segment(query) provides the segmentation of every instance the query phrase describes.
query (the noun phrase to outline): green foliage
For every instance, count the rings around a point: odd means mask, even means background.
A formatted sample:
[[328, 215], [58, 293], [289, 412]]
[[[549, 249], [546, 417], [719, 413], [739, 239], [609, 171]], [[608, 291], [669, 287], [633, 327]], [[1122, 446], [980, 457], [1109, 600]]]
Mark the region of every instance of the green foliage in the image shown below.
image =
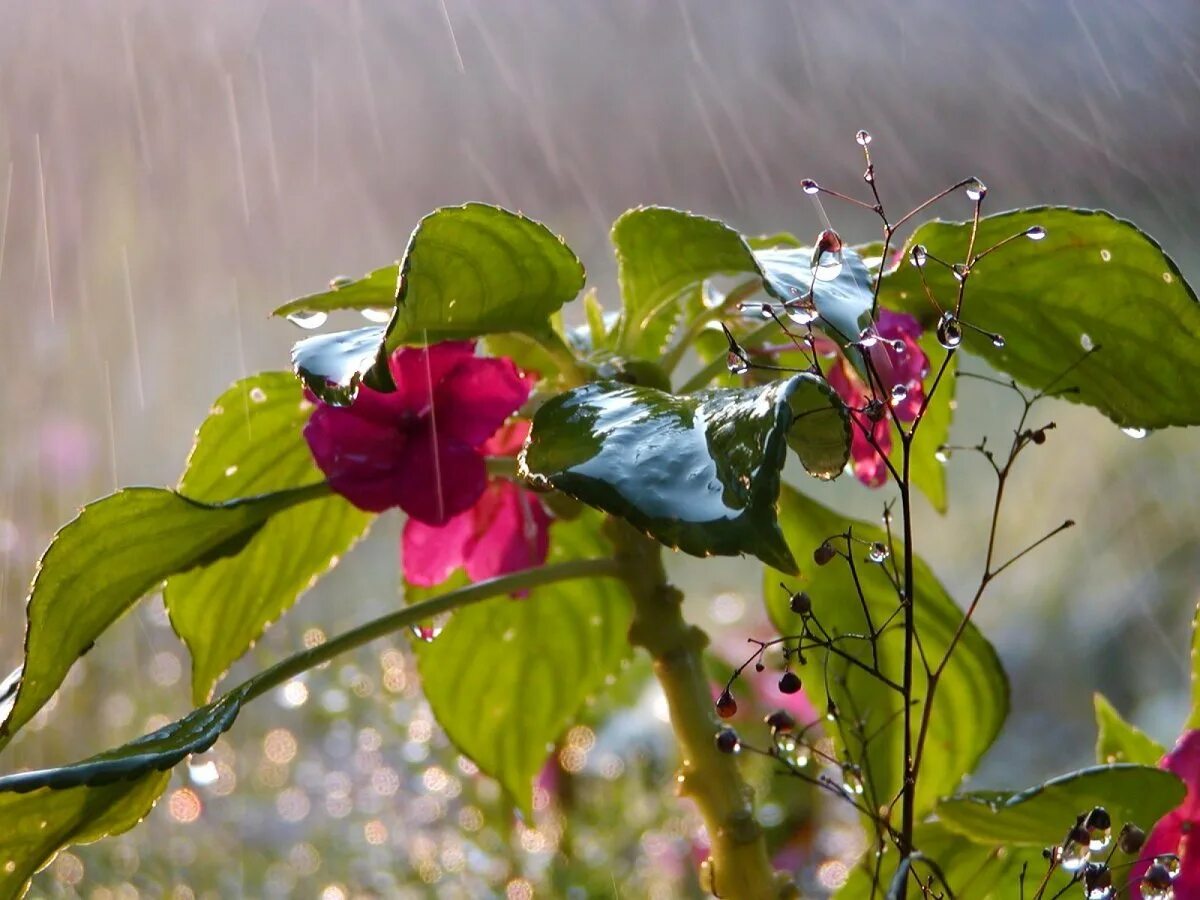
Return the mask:
[[1122, 762], [1154, 766], [1166, 752], [1163, 747], [1134, 726], [1126, 722], [1102, 694], [1096, 693], [1094, 697], [1095, 712], [1098, 728], [1096, 751], [1097, 763], [1104, 764]]
[[[169, 578], [163, 597], [174, 629], [187, 646], [192, 659], [193, 701], [203, 703], [226, 668], [249, 648], [267, 626], [285, 612], [305, 590], [343, 555], [366, 529], [372, 518], [339, 496], [332, 495], [278, 512], [232, 554]], [[283, 490], [321, 481], [323, 475], [313, 462], [301, 432], [313, 406], [304, 399], [294, 376], [285, 372], [267, 372], [241, 380], [220, 396], [201, 426], [178, 489], [186, 497], [211, 503]]]
[[807, 374], [789, 380], [741, 390], [716, 389], [678, 397], [654, 389], [597, 381], [548, 401], [537, 413], [522, 464], [529, 475], [591, 505], [625, 519], [662, 542], [697, 556], [751, 553], [787, 572], [796, 568], [777, 528], [775, 505], [788, 444], [814, 474], [831, 478], [840, 472], [848, 456], [849, 428], [845, 409], [827, 384]]
[[[932, 400], [926, 410], [911, 447], [910, 472], [912, 481], [938, 512], [945, 513], [948, 507], [945, 465], [935, 457], [939, 447], [948, 442], [954, 414], [958, 363], [956, 355], [951, 357]], [[926, 332], [919, 342], [931, 364], [931, 375], [926, 381], [926, 391], [932, 387], [932, 378], [936, 376], [940, 362], [946, 355], [934, 332]], [[898, 436], [894, 434], [892, 462], [899, 467], [902, 453]]]
[[27, 607], [28, 624], [23, 677], [12, 709], [0, 730], [0, 747], [39, 710], [58, 688], [73, 662], [90, 648], [95, 640], [143, 595], [155, 589], [165, 578], [239, 553], [268, 518], [299, 503], [327, 495], [327, 488], [322, 484], [216, 504], [198, 503], [168, 489], [128, 488], [85, 506], [78, 517], [61, 529], [40, 561]]
[[[535, 589], [525, 596], [499, 598], [456, 612], [434, 641], [416, 643], [424, 692], [437, 720], [457, 747], [486, 773], [496, 778], [528, 817], [532, 815], [532, 781], [547, 760], [548, 748], [575, 719], [586, 699], [601, 688], [629, 651], [627, 635], [632, 615], [631, 601], [622, 583], [614, 578], [597, 578], [586, 581], [554, 584]], [[595, 514], [553, 526], [550, 563], [612, 553], [600, 532]], [[410, 600], [430, 592], [409, 587], [406, 592]]]
[[[1200, 381], [1200, 356], [1194, 352], [1200, 336], [1200, 304], [1176, 265], [1158, 244], [1132, 224], [1102, 211], [1044, 207], [1003, 213], [981, 219], [975, 245], [976, 253], [1038, 224], [1048, 233], [1043, 241], [1015, 240], [980, 262], [969, 276], [963, 315], [971, 324], [1005, 335], [1005, 348], [995, 348], [989, 339], [967, 329], [963, 346], [1003, 372], [1034, 388], [1077, 386], [1080, 391], [1063, 396], [1094, 407], [1123, 427], [1153, 428], [1200, 424], [1200, 395], [1192, 387]], [[931, 327], [937, 316], [924, 294], [918, 270], [905, 262], [883, 280], [881, 304], [911, 311]], [[929, 222], [917, 230], [907, 245], [924, 244], [932, 255], [954, 263], [965, 256], [971, 223]], [[927, 281], [939, 303], [952, 306], [959, 287], [951, 272], [931, 262], [924, 267]], [[1070, 364], [1082, 359], [1078, 367], [1056, 382]], [[1084, 357], [1088, 346], [1101, 349]]]
[[1080, 770], [1061, 776], [1021, 792], [991, 791], [974, 792], [944, 800], [936, 806], [937, 817], [947, 828], [977, 843], [1034, 846], [1044, 846], [1060, 843], [1074, 825], [1078, 816], [1097, 806], [1102, 806], [1109, 812], [1115, 827], [1129, 821], [1147, 830], [1165, 813], [1181, 803], [1187, 790], [1184, 784], [1174, 773], [1148, 766], [1119, 763]]
[[[411, 236], [399, 268], [394, 311], [389, 325], [315, 336], [298, 343], [292, 355], [298, 370], [312, 390], [334, 402], [349, 400], [361, 379], [382, 391], [393, 388], [386, 358], [401, 345], [470, 338], [505, 332], [518, 332], [562, 346], [548, 319], [579, 292], [585, 283], [583, 266], [562, 240], [539, 223], [495, 206], [471, 203], [436, 210], [423, 218]], [[342, 288], [288, 303], [275, 311], [278, 316], [307, 311], [325, 311], [364, 304], [376, 307], [385, 279], [376, 271], [361, 290]]]
[[[974, 626], [968, 623], [954, 655], [941, 674], [933, 706], [917, 791], [917, 815], [931, 810], [936, 800], [954, 790], [993, 742], [1007, 714], [1009, 704], [1008, 681], [992, 646]], [[898, 793], [902, 782], [903, 704], [899, 693], [838, 656], [813, 651], [804, 687], [820, 710], [832, 695], [846, 724], [834, 737], [862, 759], [867, 805], [875, 810]], [[814, 613], [830, 635], [864, 634], [870, 632], [849, 566], [839, 559], [820, 567], [812, 562], [812, 552], [827, 539], [851, 529], [855, 538], [870, 542], [887, 540], [884, 532], [874, 525], [852, 521], [784, 484], [780, 499], [780, 521], [787, 544], [802, 563], [802, 575], [785, 581], [792, 590], [805, 589], [812, 597]], [[963, 615], [926, 564], [917, 558], [915, 572], [917, 620], [923, 651], [931, 667], [937, 666]], [[899, 599], [882, 565], [867, 562], [865, 547], [854, 544], [855, 570], [876, 630], [895, 612]], [[763, 583], [768, 612], [782, 635], [797, 634], [800, 629], [799, 617], [789, 609], [789, 597], [779, 585], [783, 573], [766, 571]], [[892, 627], [877, 640], [880, 670], [896, 684], [902, 679], [903, 631]], [[873, 652], [865, 640], [843, 639], [836, 645], [869, 667]], [[914, 697], [920, 701], [918, 721], [928, 693], [928, 682], [919, 658], [914, 673]], [[857, 730], [872, 736], [864, 752]], [[835, 546], [844, 549], [844, 541], [834, 540]], [[849, 726], [861, 719], [862, 729]], [[903, 551], [898, 541], [894, 553]], [[821, 677], [826, 664], [828, 677]]]
[[399, 261], [373, 271], [360, 278], [347, 281], [336, 279], [331, 282], [330, 290], [297, 298], [277, 308], [272, 312], [272, 316], [292, 316], [303, 317], [307, 314], [322, 313], [344, 309], [389, 311], [395, 306], [399, 271]]

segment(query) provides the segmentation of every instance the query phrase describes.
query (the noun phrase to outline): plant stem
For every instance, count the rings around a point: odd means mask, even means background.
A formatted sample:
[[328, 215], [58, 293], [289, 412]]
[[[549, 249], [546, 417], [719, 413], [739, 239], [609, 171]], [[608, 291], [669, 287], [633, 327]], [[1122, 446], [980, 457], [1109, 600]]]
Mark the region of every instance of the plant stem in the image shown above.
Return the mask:
[[[901, 869], [913, 854], [913, 838], [915, 822], [916, 780], [917, 772], [914, 765], [916, 755], [913, 746], [913, 650], [916, 631], [914, 585], [914, 559], [912, 523], [910, 468], [912, 433], [902, 437], [903, 456], [902, 477], [899, 484], [903, 529], [904, 655], [902, 684], [904, 708], [904, 750], [902, 796], [902, 817], [900, 839]], [[906, 877], [897, 887], [896, 900], [906, 900], [908, 881]]]
[[735, 756], [721, 752], [714, 741], [719, 728], [702, 657], [708, 638], [700, 629], [687, 623], [681, 614], [682, 594], [667, 582], [659, 546], [624, 523], [610, 519], [607, 529], [617, 548], [617, 560], [634, 601], [634, 620], [630, 630], [630, 642], [647, 650], [653, 658], [654, 670], [666, 697], [672, 724], [682, 759], [677, 782], [679, 793], [694, 800], [706, 824], [711, 851], [702, 873], [705, 889], [726, 900], [776, 900], [790, 889], [790, 880], [773, 870], [762, 831], [753, 814], [752, 791], [740, 775]]

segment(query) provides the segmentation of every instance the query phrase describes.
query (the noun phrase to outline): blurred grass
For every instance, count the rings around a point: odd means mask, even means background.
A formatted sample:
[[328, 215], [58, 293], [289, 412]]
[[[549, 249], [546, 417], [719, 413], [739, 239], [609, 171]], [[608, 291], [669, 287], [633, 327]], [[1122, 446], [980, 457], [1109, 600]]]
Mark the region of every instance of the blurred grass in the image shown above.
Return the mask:
[[[5, 377], [0, 399], [0, 668], [19, 660], [23, 598], [38, 552], [79, 505], [121, 483], [173, 484], [207, 405], [230, 382], [254, 369], [285, 368], [293, 329], [265, 316], [275, 303], [397, 258], [416, 219], [435, 206], [479, 199], [517, 208], [561, 231], [585, 261], [605, 303], [615, 302], [607, 226], [624, 208], [653, 201], [725, 218], [744, 231], [814, 233], [822, 220], [797, 186], [803, 176], [853, 191], [862, 170], [853, 132], [869, 128], [884, 200], [897, 211], [967, 173], [987, 182], [991, 209], [1046, 202], [1106, 207], [1140, 222], [1199, 280], [1200, 168], [1196, 166], [1200, 9], [1190, 0], [1125, 3], [791, 2], [479, 2], [193, 4], [68, 0], [0, 5], [0, 301]], [[1004, 531], [1012, 546], [1071, 515], [1081, 526], [1006, 575], [980, 613], [1023, 700], [981, 779], [1020, 785], [1086, 759], [1092, 742], [1090, 691], [1099, 689], [1159, 739], [1172, 740], [1184, 702], [1187, 627], [1200, 585], [1197, 437], [1176, 431], [1135, 443], [1095, 415], [1060, 403], [1045, 409], [1060, 425], [1015, 482]], [[65, 691], [49, 727], [12, 747], [4, 768], [63, 760], [131, 736], [150, 712], [176, 713], [186, 706], [185, 680], [127, 684], [175, 644], [149, 611], [126, 620], [89, 658], [84, 684]], [[313, 592], [253, 654], [247, 670], [296, 645], [305, 627], [343, 628], [393, 604], [394, 536], [383, 531], [325, 586]], [[943, 520], [930, 513], [920, 548], [960, 596], [978, 564], [988, 480], [979, 461], [958, 457], [950, 465], [952, 512]], [[957, 433], [963, 443], [1011, 428], [1015, 407], [992, 387], [963, 384]], [[757, 590], [750, 565], [679, 562], [701, 613], [714, 593]], [[834, 225], [854, 240], [873, 238], [873, 222], [856, 210], [829, 206]], [[844, 483], [828, 489], [865, 515], [876, 515], [884, 497]], [[106, 714], [114, 679], [136, 694], [137, 717]], [[161, 834], [220, 825], [181, 825], [156, 812]], [[968, 208], [957, 198], [938, 211], [960, 217]]]

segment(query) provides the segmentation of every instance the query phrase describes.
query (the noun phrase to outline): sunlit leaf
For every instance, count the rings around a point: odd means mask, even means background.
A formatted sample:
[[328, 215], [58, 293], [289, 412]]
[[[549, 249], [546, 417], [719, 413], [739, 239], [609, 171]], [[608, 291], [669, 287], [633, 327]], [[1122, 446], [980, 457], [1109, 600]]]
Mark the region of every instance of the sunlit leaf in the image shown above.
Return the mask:
[[775, 515], [781, 470], [790, 444], [813, 474], [829, 478], [839, 473], [847, 460], [849, 436], [847, 412], [828, 384], [807, 374], [799, 376], [752, 389], [714, 389], [680, 397], [654, 389], [609, 382], [595, 382], [547, 401], [535, 416], [523, 464], [529, 475], [589, 504], [623, 518], [664, 543], [697, 556], [751, 553], [783, 570], [794, 571], [794, 563], [780, 535]]
[[1123, 762], [1154, 766], [1163, 757], [1165, 750], [1161, 745], [1124, 720], [1103, 695], [1096, 693], [1094, 697], [1095, 712], [1098, 729], [1096, 752], [1097, 762], [1102, 764]]
[[[1021, 237], [982, 260], [969, 276], [962, 316], [969, 323], [1004, 336], [1004, 348], [996, 348], [989, 338], [966, 329], [963, 347], [1034, 389], [1077, 387], [1079, 392], [1063, 394], [1066, 399], [1091, 405], [1123, 427], [1153, 428], [1200, 424], [1200, 355], [1194, 351], [1200, 339], [1200, 304], [1176, 265], [1156, 242], [1132, 224], [1103, 211], [1042, 207], [998, 214], [981, 220], [975, 246], [977, 252], [1040, 225], [1047, 235], [1037, 242]], [[918, 270], [905, 262], [884, 279], [880, 301], [886, 306], [910, 310], [931, 327], [938, 316], [924, 295]], [[971, 223], [929, 222], [917, 230], [908, 243], [926, 245], [929, 253], [949, 262], [961, 261], [966, 253]], [[952, 305], [959, 285], [950, 271], [931, 262], [924, 267], [927, 283], [942, 305]], [[1101, 348], [1085, 357], [1088, 348]]]
[[[533, 780], [547, 759], [549, 747], [571, 725], [587, 697], [600, 690], [629, 651], [628, 632], [633, 610], [626, 588], [613, 577], [543, 586], [525, 596], [498, 598], [454, 613], [442, 632], [430, 643], [416, 642], [423, 688], [436, 718], [459, 750], [502, 784], [514, 802], [531, 816]], [[599, 517], [593, 514], [552, 526], [550, 563], [612, 553], [599, 531]], [[429, 590], [407, 589], [409, 601], [423, 598]]]
[[399, 270], [399, 262], [375, 270], [357, 279], [333, 279], [329, 290], [295, 299], [275, 309], [271, 315], [304, 317], [310, 314], [346, 309], [391, 311], [395, 305]]
[[11, 713], [0, 728], [0, 747], [49, 700], [77, 658], [89, 649], [97, 638], [141, 597], [156, 588], [165, 578], [239, 552], [271, 515], [328, 493], [322, 484], [212, 505], [198, 503], [169, 490], [153, 488], [128, 488], [85, 506], [79, 516], [60, 530], [39, 563], [27, 608], [28, 621], [24, 674]]
[[[917, 791], [917, 813], [929, 811], [937, 799], [952, 791], [994, 741], [1009, 709], [1008, 681], [992, 646], [972, 624], [967, 626], [953, 656], [941, 675], [933, 705]], [[792, 579], [768, 570], [764, 577], [764, 594], [771, 619], [781, 634], [799, 634], [800, 618], [790, 610], [788, 595], [780, 585], [781, 577], [791, 590], [805, 590], [811, 595], [815, 615], [829, 635], [864, 634], [870, 632], [849, 566], [839, 559], [817, 567], [811, 554], [822, 542], [851, 528], [855, 538], [866, 542], [887, 541], [884, 531], [875, 525], [853, 521], [785, 485], [780, 495], [780, 523], [788, 545], [801, 563], [801, 576]], [[827, 683], [840, 712], [851, 721], [863, 720], [862, 730], [871, 736], [863, 769], [868, 807], [876, 809], [898, 793], [902, 782], [903, 736], [903, 704], [899, 693], [838, 656], [813, 651], [807, 669], [800, 671], [806, 690], [820, 709], [825, 708]], [[914, 574], [916, 616], [923, 650], [931, 666], [938, 665], [963, 616], [927, 565], [918, 558]], [[855, 565], [873, 628], [877, 629], [897, 611], [898, 595], [882, 566], [868, 561], [866, 545], [854, 544]], [[891, 627], [876, 641], [880, 671], [898, 685], [903, 679], [903, 632]], [[869, 667], [873, 662], [871, 647], [865, 640], [842, 639], [837, 646]], [[914, 691], [920, 721], [929, 686], [919, 659], [915, 666]], [[863, 752], [856, 741], [849, 749], [857, 757]], [[835, 545], [844, 550], [845, 542], [835, 538]], [[895, 552], [900, 555], [903, 547], [896, 541]]]
[[1166, 812], [1180, 804], [1186, 792], [1185, 784], [1172, 772], [1148, 766], [1118, 763], [1081, 770], [1061, 776], [1021, 792], [989, 791], [974, 792], [944, 800], [937, 805], [937, 817], [948, 828], [978, 843], [1046, 846], [1061, 842], [1080, 816], [1096, 806], [1104, 807], [1117, 827], [1128, 821], [1147, 830]]
[[[204, 702], [220, 675], [255, 642], [266, 626], [285, 612], [305, 590], [346, 552], [365, 530], [372, 517], [333, 494], [277, 513], [233, 554], [169, 578], [164, 596], [171, 623], [192, 654], [193, 701]], [[321, 482], [323, 475], [313, 462], [301, 430], [312, 411], [293, 375], [285, 372], [267, 372], [239, 381], [218, 398], [199, 431], [178, 489], [184, 496], [211, 503]]]

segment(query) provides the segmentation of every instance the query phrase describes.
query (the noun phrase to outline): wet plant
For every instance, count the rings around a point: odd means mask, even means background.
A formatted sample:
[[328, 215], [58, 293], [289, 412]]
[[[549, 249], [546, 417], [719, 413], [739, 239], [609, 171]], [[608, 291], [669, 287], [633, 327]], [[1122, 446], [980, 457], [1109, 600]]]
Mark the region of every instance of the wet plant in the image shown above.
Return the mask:
[[[293, 370], [241, 379], [213, 403], [176, 489], [130, 488], [88, 504], [46, 549], [29, 595], [25, 662], [0, 687], [0, 749], [47, 705], [75, 662], [136, 602], [161, 587], [173, 628], [191, 652], [194, 711], [162, 729], [70, 766], [0, 776], [0, 896], [18, 896], [60, 848], [133, 828], [163, 791], [172, 767], [209, 748], [253, 700], [353, 648], [395, 633], [411, 635], [426, 698], [448, 738], [528, 816], [535, 775], [588, 698], [606, 690], [631, 648], [651, 659], [680, 753], [675, 788], [692, 800], [705, 826], [699, 884], [716, 897], [776, 899], [813, 887], [813, 873], [775, 866], [742, 767], [751, 755], [851, 812], [866, 836], [866, 851], [838, 886], [843, 897], [1048, 897], [1183, 896], [1199, 864], [1185, 853], [1200, 769], [1190, 750], [1199, 711], [1170, 755], [1101, 706], [1099, 764], [1017, 792], [964, 792], [962, 782], [999, 735], [1010, 701], [1005, 671], [973, 619], [991, 584], [1074, 523], [1061, 518], [1009, 548], [999, 529], [1005, 494], [1016, 466], [1059, 434], [1044, 412], [1050, 397], [1092, 406], [1131, 434], [1200, 423], [1197, 299], [1173, 262], [1136, 226], [1099, 211], [1052, 207], [984, 215], [988, 187], [967, 177], [894, 219], [884, 205], [868, 132], [856, 134], [869, 199], [802, 181], [825, 224], [810, 246], [788, 234], [751, 238], [716, 220], [660, 206], [632, 209], [613, 225], [621, 308], [608, 311], [584, 286], [583, 266], [561, 239], [535, 220], [481, 203], [436, 210], [418, 224], [400, 262], [283, 305], [275, 313], [312, 332], [293, 347]], [[285, 659], [238, 685], [221, 686], [227, 668], [386, 512], [403, 511], [401, 608]], [[683, 597], [665, 576], [663, 547], [702, 557], [750, 555], [763, 562], [763, 601], [781, 636], [760, 642], [714, 693], [706, 660], [707, 636], [683, 617]], [[917, 553], [916, 495], [946, 509], [945, 459], [971, 455], [996, 482], [977, 589], [960, 607]], [[1007, 391], [1021, 408], [1009, 435], [951, 442], [953, 410], [978, 392]], [[880, 523], [855, 521], [820, 501], [822, 483], [845, 474], [887, 494]], [[881, 220], [881, 240], [855, 248], [840, 237], [822, 198], [866, 208]], [[779, 707], [747, 730], [746, 682], [760, 682]], [[934, 206], [966, 198], [969, 219], [911, 226]], [[360, 312], [367, 324], [342, 332], [318, 331], [337, 310]], [[792, 456], [811, 477], [802, 490], [784, 479]], [[582, 295], [582, 326], [567, 328], [562, 309]]]

